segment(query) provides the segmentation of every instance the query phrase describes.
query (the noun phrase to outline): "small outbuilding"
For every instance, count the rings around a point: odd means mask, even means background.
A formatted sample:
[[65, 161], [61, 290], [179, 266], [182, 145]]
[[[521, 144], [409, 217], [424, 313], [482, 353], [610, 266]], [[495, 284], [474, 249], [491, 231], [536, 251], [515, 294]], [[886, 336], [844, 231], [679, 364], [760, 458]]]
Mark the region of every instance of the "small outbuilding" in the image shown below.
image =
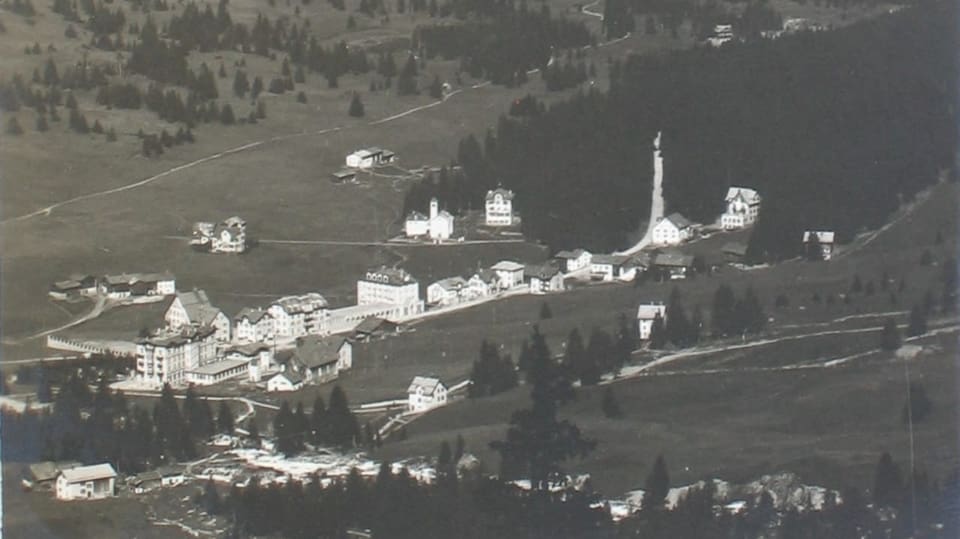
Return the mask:
[[408, 410], [416, 412], [423, 411], [446, 404], [448, 391], [445, 385], [441, 382], [439, 378], [424, 376], [417, 376], [413, 380], [408, 388]]

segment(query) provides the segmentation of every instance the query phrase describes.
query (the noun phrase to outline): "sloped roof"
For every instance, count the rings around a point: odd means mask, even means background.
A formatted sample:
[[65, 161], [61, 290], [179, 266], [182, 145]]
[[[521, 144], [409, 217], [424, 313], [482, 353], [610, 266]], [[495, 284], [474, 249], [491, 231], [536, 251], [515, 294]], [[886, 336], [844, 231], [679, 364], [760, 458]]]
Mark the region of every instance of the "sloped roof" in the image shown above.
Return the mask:
[[329, 337], [323, 338], [312, 335], [303, 338], [299, 340], [295, 353], [296, 358], [303, 366], [313, 369], [339, 361], [339, 350], [348, 342], [344, 337]]
[[724, 201], [730, 202], [739, 196], [743, 198], [746, 203], [751, 204], [755, 204], [760, 202], [760, 196], [754, 189], [736, 186], [732, 186], [728, 188], [728, 190]]
[[73, 461], [64, 461], [60, 462], [44, 461], [45, 462], [34, 463], [29, 466], [29, 470], [32, 477], [35, 481], [46, 481], [55, 479], [60, 471], [78, 467], [81, 463]]
[[205, 325], [212, 324], [216, 317], [222, 311], [212, 305], [205, 291], [198, 289], [192, 291], [178, 292], [177, 297], [185, 310], [191, 323], [197, 323]]
[[420, 212], [416, 211], [411, 211], [408, 215], [406, 219], [408, 221], [427, 221], [430, 219], [426, 215]]
[[[486, 283], [494, 282], [498, 280], [496, 273], [490, 269], [481, 269], [475, 273], [471, 277], [471, 279], [476, 278]], [[519, 267], [522, 269], [522, 266]]]
[[737, 256], [745, 256], [748, 248], [746, 244], [739, 242], [730, 242], [725, 244], [721, 247], [721, 251], [726, 254], [729, 254]]
[[679, 213], [676, 212], [671, 214], [664, 218], [666, 220], [670, 222], [678, 228], [683, 229], [688, 227], [692, 225], [693, 223], [685, 217]]
[[590, 254], [589, 252], [583, 249], [576, 249], [572, 251], [564, 250], [559, 252], [554, 256], [557, 258], [571, 259], [575, 259], [579, 258], [585, 254]]
[[278, 306], [288, 314], [305, 313], [328, 307], [328, 301], [319, 293], [312, 292], [296, 296], [286, 296], [275, 301], [271, 306]]
[[524, 269], [524, 265], [513, 261], [507, 260], [501, 260], [492, 266], [491, 269], [498, 271], [516, 271]]
[[640, 304], [637, 313], [637, 319], [642, 320], [653, 320], [658, 312], [663, 317], [665, 313], [666, 306], [661, 302], [654, 303]]
[[188, 372], [204, 375], [215, 375], [249, 363], [249, 360], [245, 359], [225, 359], [218, 361], [201, 366], [191, 370]]
[[415, 376], [407, 390], [408, 394], [416, 393], [418, 389], [422, 390], [424, 394], [431, 395], [436, 391], [438, 387], [442, 387], [443, 385], [439, 378], [433, 377]]
[[614, 266], [618, 266], [622, 265], [628, 261], [630, 257], [626, 255], [602, 254], [594, 254], [591, 259], [591, 264], [608, 264]]
[[271, 377], [270, 380], [279, 377], [283, 377], [293, 385], [295, 386], [304, 383], [304, 378], [295, 372], [287, 371], [280, 372]]
[[811, 241], [811, 234], [816, 234], [817, 238], [820, 243], [834, 243], [835, 239], [835, 232], [831, 231], [808, 231], [810, 230], [804, 232], [803, 239], [804, 243]]
[[692, 266], [694, 257], [691, 255], [686, 255], [679, 253], [662, 253], [655, 255], [654, 264], [658, 266], [683, 267], [688, 267]]
[[89, 481], [101, 479], [114, 478], [118, 475], [110, 463], [106, 463], [89, 466], [84, 466], [62, 470], [61, 472], [67, 482], [72, 483]]
[[265, 310], [258, 308], [243, 308], [234, 319], [238, 322], [245, 318], [251, 323], [255, 324], [265, 317], [270, 317], [271, 315]]
[[447, 291], [456, 290], [466, 287], [468, 284], [466, 280], [458, 276], [447, 278], [435, 282], [432, 284], [442, 288]]
[[506, 200], [512, 200], [514, 197], [514, 192], [503, 188], [499, 188], [487, 191], [485, 199], [488, 201], [493, 199], [498, 194], [502, 196]]
[[368, 270], [363, 279], [367, 281], [395, 285], [403, 285], [417, 282], [409, 273], [402, 269], [398, 268], [390, 268], [383, 266], [379, 268]]
[[367, 317], [356, 326], [355, 332], [360, 333], [369, 334], [385, 328], [388, 329], [398, 326], [395, 323], [385, 319], [376, 317]]
[[227, 351], [227, 353], [238, 353], [248, 357], [252, 357], [259, 354], [260, 351], [271, 349], [267, 344], [259, 342], [255, 342], [253, 343], [249, 343], [231, 346]]
[[556, 266], [549, 264], [543, 265], [529, 265], [524, 267], [524, 273], [526, 278], [536, 278], [542, 280], [548, 280], [559, 274], [560, 270]]

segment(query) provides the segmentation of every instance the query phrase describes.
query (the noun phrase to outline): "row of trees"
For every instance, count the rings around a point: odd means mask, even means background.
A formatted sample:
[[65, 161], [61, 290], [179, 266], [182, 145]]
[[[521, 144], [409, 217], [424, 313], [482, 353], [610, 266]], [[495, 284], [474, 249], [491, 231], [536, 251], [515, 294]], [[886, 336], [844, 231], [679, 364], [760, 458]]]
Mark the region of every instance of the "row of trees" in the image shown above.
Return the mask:
[[[363, 433], [353, 413], [350, 409], [345, 391], [338, 385], [331, 390], [328, 407], [318, 394], [308, 417], [301, 402], [292, 410], [288, 401], [283, 401], [273, 421], [273, 429], [279, 451], [289, 456], [302, 451], [308, 442], [314, 445], [325, 445], [346, 448], [352, 448], [365, 442], [364, 434], [372, 438], [371, 432]], [[365, 440], [370, 444], [376, 440]]]
[[86, 381], [73, 374], [61, 385], [56, 395], [52, 396], [46, 375], [41, 375], [38, 386], [38, 400], [53, 400], [52, 410], [48, 412], [30, 411], [22, 414], [6, 410], [2, 412], [4, 457], [13, 460], [77, 460], [85, 463], [112, 462], [122, 473], [136, 473], [167, 462], [192, 458], [197, 455], [198, 445], [218, 431], [232, 433], [233, 413], [224, 401], [220, 406], [216, 420], [208, 402], [198, 397], [192, 388], [188, 388], [181, 407], [169, 386], [163, 388], [160, 398], [151, 411], [138, 404], [130, 405], [123, 393], [110, 391], [105, 379], [101, 379], [95, 392], [91, 392]]

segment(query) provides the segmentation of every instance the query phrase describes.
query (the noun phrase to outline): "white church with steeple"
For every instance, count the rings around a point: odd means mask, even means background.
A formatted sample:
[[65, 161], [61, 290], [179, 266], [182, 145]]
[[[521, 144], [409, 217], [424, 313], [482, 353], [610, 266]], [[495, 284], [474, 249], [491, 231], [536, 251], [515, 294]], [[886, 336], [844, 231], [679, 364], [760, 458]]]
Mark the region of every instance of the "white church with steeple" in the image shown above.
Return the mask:
[[405, 235], [410, 238], [427, 237], [436, 242], [447, 240], [453, 235], [454, 225], [454, 218], [450, 213], [445, 210], [439, 210], [439, 201], [435, 197], [430, 200], [429, 216], [413, 210], [407, 217], [405, 223]]

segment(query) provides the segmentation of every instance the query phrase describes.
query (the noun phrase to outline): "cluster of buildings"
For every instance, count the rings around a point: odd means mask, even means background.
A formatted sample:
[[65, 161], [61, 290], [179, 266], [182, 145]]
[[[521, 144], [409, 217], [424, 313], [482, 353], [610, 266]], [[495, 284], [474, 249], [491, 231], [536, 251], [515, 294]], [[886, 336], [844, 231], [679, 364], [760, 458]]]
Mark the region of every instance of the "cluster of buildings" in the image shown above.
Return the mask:
[[[759, 216], [762, 199], [757, 191], [748, 187], [730, 186], [725, 197], [726, 209], [720, 217], [720, 227], [725, 230], [735, 230], [750, 227], [755, 223]], [[660, 246], [678, 245], [694, 238], [703, 226], [688, 219], [679, 213], [673, 213], [659, 219], [652, 230], [651, 243]]]
[[22, 481], [24, 486], [35, 490], [52, 491], [58, 500], [78, 500], [101, 499], [115, 496], [117, 474], [113, 467], [108, 463], [85, 466], [78, 462], [67, 461], [59, 462], [48, 461], [31, 464], [28, 469], [26, 475]]
[[418, 281], [402, 269], [382, 267], [366, 272], [357, 282], [357, 304], [339, 309], [331, 309], [326, 299], [317, 292], [279, 298], [266, 307], [244, 308], [232, 319], [221, 309], [213, 305], [203, 289], [177, 293], [164, 314], [164, 327], [136, 340], [136, 380], [147, 386], [198, 384], [207, 385], [238, 378], [246, 378], [253, 382], [266, 381], [269, 390], [294, 390], [308, 383], [321, 383], [337, 377], [339, 372], [352, 367], [352, 343], [343, 337], [331, 335], [351, 333], [354, 339], [365, 340], [397, 330], [397, 323], [391, 322], [421, 313], [424, 308]]
[[194, 224], [190, 245], [198, 250], [214, 253], [242, 253], [247, 249], [246, 223], [241, 217], [233, 216], [219, 223], [207, 222], [198, 222]]
[[531, 293], [539, 294], [564, 290], [564, 277], [559, 266], [553, 263], [537, 264], [523, 264], [513, 261], [503, 260], [488, 268], [479, 269], [467, 278], [456, 276], [442, 279], [427, 286], [426, 292], [428, 305], [437, 306], [447, 306], [491, 296], [507, 291], [521, 291], [526, 289]]
[[709, 45], [715, 47], [719, 47], [734, 40], [735, 38], [733, 27], [731, 24], [716, 24], [712, 33], [706, 40]]
[[102, 295], [110, 299], [123, 299], [131, 297], [154, 296], [167, 296], [176, 293], [176, 284], [175, 277], [167, 271], [160, 273], [129, 273], [110, 275], [106, 275], [99, 277], [87, 274], [74, 274], [64, 280], [55, 282], [51, 285], [48, 293], [51, 298], [59, 300], [69, 300], [84, 297], [91, 297]]

